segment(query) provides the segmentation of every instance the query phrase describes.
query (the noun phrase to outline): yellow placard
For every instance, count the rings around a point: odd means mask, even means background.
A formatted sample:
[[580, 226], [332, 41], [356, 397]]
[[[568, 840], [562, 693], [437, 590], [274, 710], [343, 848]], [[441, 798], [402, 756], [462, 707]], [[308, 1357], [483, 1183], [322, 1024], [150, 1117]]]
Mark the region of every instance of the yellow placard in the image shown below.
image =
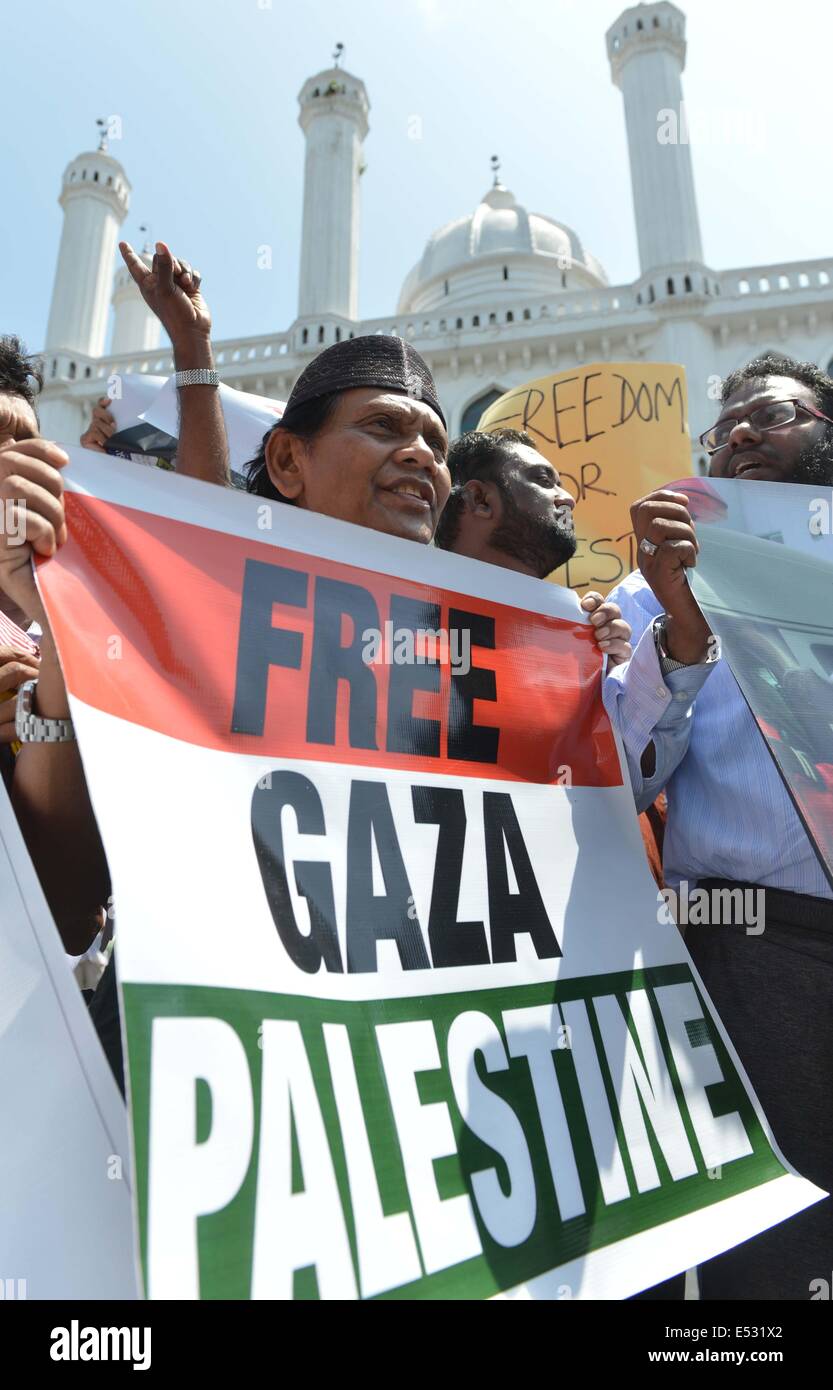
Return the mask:
[[578, 547], [574, 558], [549, 577], [582, 593], [592, 588], [605, 594], [637, 566], [629, 506], [640, 496], [692, 472], [685, 371], [679, 364], [640, 362], [604, 362], [577, 367], [515, 387], [492, 404], [481, 417], [478, 428], [487, 431], [508, 427], [526, 431], [559, 473], [563, 483], [576, 500], [575, 521]]

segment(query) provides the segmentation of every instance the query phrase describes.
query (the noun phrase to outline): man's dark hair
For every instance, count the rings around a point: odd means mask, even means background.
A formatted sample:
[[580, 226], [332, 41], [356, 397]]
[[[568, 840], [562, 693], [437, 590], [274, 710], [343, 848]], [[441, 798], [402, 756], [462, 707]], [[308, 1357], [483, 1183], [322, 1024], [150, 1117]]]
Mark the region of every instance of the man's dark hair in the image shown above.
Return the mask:
[[448, 464], [452, 481], [452, 491], [440, 516], [434, 540], [436, 547], [451, 550], [458, 537], [464, 504], [462, 495], [465, 484], [474, 479], [495, 484], [501, 491], [505, 490], [504, 469], [512, 462], [515, 447], [523, 445], [538, 449], [533, 440], [527, 433], [511, 428], [504, 428], [493, 432], [469, 431], [452, 442], [448, 456]]
[[800, 361], [774, 352], [768, 352], [730, 373], [723, 382], [721, 400], [722, 405], [748, 381], [756, 381], [772, 376], [777, 376], [790, 378], [809, 388], [813, 393], [818, 408], [826, 415], [833, 417], [833, 378], [813, 363]]
[[311, 440], [323, 427], [331, 415], [342, 392], [336, 391], [306, 401], [286, 411], [279, 421], [267, 431], [255, 458], [243, 466], [246, 479], [246, 491], [252, 494], [292, 505], [295, 500], [286, 497], [275, 487], [269, 475], [266, 460], [266, 448], [268, 440], [275, 431], [280, 430], [293, 434], [305, 440]]
[[37, 415], [35, 402], [37, 395], [43, 386], [43, 373], [41, 360], [35, 356], [27, 354], [25, 346], [18, 336], [4, 334], [0, 339], [0, 393], [19, 396], [29, 404]]

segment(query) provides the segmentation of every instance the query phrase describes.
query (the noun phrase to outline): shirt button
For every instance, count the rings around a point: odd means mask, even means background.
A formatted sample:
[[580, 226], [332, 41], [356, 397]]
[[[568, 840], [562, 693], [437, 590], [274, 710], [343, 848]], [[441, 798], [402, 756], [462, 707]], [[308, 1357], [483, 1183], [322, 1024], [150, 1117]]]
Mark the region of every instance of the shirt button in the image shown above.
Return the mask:
[[660, 697], [665, 699], [669, 698], [669, 692], [667, 688], [663, 685], [656, 688], [656, 694]]
[[676, 701], [682, 702], [686, 701], [690, 698], [689, 693], [684, 691], [681, 691], [676, 693], [674, 697]]

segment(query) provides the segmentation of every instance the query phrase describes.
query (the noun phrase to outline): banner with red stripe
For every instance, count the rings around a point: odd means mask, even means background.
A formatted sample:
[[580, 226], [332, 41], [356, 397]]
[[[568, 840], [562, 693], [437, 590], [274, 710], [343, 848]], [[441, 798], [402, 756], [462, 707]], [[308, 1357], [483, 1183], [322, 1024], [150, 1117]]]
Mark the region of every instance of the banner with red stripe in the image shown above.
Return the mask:
[[820, 1195], [787, 1169], [643, 860], [631, 792], [601, 700], [601, 661], [576, 596], [553, 585], [276, 504], [75, 451], [66, 477], [69, 542], [37, 571], [63, 663], [87, 776], [112, 874], [145, 1292], [152, 1297], [624, 1297], [790, 1215]]

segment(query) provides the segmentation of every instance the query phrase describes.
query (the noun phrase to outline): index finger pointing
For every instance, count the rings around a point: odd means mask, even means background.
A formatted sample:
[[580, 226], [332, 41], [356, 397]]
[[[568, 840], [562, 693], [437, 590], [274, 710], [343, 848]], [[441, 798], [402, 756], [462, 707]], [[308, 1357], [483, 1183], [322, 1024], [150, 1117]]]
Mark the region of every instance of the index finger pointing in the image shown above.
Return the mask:
[[141, 287], [151, 273], [145, 263], [128, 242], [120, 242], [119, 247], [122, 257], [134, 281]]

